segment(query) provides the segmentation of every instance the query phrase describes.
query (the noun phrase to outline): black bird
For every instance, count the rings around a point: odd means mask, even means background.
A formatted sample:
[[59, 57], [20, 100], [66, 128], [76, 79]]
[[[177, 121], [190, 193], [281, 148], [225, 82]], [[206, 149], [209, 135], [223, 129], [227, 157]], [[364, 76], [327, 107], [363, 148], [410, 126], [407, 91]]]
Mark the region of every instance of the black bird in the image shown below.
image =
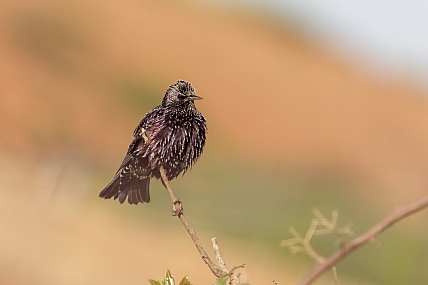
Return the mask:
[[99, 196], [106, 199], [112, 198], [117, 199], [122, 203], [128, 198], [128, 204], [148, 203], [150, 199], [149, 188], [151, 178], [161, 179], [161, 168], [165, 173], [168, 181], [162, 181], [165, 187], [165, 183], [190, 169], [199, 157], [204, 149], [207, 130], [205, 118], [196, 108], [194, 101], [203, 99], [195, 94], [195, 90], [189, 82], [182, 80], [178, 80], [167, 89], [161, 104], [146, 114], [134, 131], [133, 140], [122, 163], [112, 181], [100, 192]]

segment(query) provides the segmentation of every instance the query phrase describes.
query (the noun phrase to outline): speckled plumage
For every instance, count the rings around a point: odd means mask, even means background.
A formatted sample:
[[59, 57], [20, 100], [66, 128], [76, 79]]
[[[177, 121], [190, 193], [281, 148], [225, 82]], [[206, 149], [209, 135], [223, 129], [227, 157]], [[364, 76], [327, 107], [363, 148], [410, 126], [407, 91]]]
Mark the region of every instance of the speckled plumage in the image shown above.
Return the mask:
[[122, 203], [127, 199], [130, 204], [146, 203], [150, 201], [149, 187], [151, 178], [160, 178], [159, 168], [163, 167], [169, 181], [175, 178], [180, 174], [189, 170], [199, 157], [204, 149], [207, 129], [205, 118], [195, 107], [194, 100], [203, 99], [197, 96], [193, 87], [189, 82], [182, 80], [178, 80], [167, 89], [161, 104], [146, 114], [133, 133], [134, 138], [128, 149], [127, 153], [113, 180], [102, 190], [99, 196], [108, 199], [112, 197]]

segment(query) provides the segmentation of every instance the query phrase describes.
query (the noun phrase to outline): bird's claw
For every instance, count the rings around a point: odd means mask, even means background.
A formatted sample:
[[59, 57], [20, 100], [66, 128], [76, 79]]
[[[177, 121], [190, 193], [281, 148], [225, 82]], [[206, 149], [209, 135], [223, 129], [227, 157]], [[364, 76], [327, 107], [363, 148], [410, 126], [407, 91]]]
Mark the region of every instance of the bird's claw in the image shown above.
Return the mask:
[[178, 216], [182, 214], [183, 214], [183, 209], [182, 202], [177, 198], [176, 198], [173, 203], [172, 211], [172, 215], [174, 216]]

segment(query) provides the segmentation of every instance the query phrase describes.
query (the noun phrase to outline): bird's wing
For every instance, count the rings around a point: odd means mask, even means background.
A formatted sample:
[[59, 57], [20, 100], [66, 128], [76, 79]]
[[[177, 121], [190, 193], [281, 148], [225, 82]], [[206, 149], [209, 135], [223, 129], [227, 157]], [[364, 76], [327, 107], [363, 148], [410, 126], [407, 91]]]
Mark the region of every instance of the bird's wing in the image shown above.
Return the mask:
[[150, 178], [150, 169], [148, 165], [148, 159], [141, 155], [145, 148], [145, 141], [141, 136], [133, 140], [128, 149], [127, 153], [114, 178], [101, 192], [98, 196], [108, 199], [114, 197], [114, 200], [118, 198], [120, 203], [123, 203], [127, 197], [130, 204], [138, 204], [138, 202], [144, 203], [144, 202], [148, 203], [150, 200], [149, 190]]

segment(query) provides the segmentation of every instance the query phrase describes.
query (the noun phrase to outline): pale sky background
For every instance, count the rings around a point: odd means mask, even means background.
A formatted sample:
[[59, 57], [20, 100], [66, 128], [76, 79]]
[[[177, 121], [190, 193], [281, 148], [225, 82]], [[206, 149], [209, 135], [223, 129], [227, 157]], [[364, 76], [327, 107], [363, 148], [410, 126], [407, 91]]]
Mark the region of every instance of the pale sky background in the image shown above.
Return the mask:
[[375, 73], [379, 72], [388, 75], [403, 75], [428, 87], [428, 1], [376, 0], [308, 0], [300, 1], [285, 0], [281, 1], [238, 1], [242, 5], [265, 11], [270, 14], [291, 23], [309, 37], [337, 51], [358, 66], [359, 65], [369, 66]]

